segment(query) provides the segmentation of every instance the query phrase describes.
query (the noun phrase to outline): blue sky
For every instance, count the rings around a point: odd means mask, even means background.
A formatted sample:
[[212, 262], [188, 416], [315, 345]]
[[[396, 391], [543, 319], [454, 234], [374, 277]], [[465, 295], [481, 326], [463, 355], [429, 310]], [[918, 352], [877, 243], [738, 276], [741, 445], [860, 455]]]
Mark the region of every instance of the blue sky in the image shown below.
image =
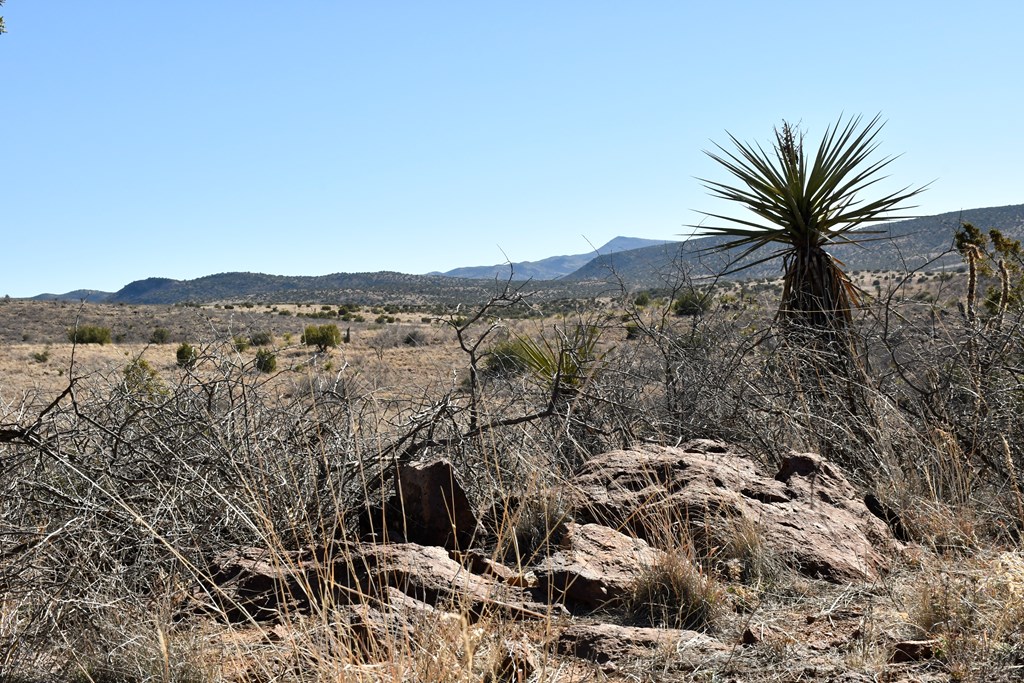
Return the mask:
[[8, 0], [2, 11], [9, 33], [0, 37], [0, 182], [6, 255], [0, 274], [0, 295], [22, 296], [84, 288], [114, 291], [134, 280], [152, 276], [186, 279], [230, 270], [302, 275], [381, 270], [420, 272], [585, 252], [618, 235], [672, 239], [700, 220], [699, 210], [719, 210], [695, 178], [727, 179], [702, 152], [731, 132], [742, 140], [767, 142], [780, 120], [800, 121], [813, 142], [842, 114], [883, 115], [880, 153], [900, 156], [890, 167], [889, 188], [932, 183], [913, 213], [924, 215], [967, 208], [1024, 203], [1023, 3], [1015, 2], [525, 2], [304, 2]]

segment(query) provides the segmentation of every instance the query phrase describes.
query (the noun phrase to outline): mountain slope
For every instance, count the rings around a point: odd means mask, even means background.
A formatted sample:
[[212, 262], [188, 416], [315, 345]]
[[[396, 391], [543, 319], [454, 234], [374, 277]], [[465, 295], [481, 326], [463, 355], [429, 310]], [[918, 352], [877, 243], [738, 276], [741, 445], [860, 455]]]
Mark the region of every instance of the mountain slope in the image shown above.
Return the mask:
[[[595, 251], [584, 254], [552, 256], [538, 261], [528, 261], [511, 263], [511, 271], [516, 280], [534, 279], [539, 280], [551, 280], [560, 278], [573, 272], [585, 265], [597, 255], [604, 255], [667, 243], [662, 240], [653, 240], [640, 238], [617, 236]], [[494, 280], [508, 278], [510, 271], [510, 263], [486, 266], [461, 267], [447, 271], [441, 274], [451, 277]]]
[[62, 294], [43, 293], [29, 298], [31, 300], [54, 301], [52, 300], [96, 303], [102, 303], [109, 299], [113, 293], [96, 290], [80, 289]]
[[[898, 221], [874, 228], [878, 234], [865, 235], [869, 240], [859, 245], [841, 245], [828, 250], [850, 270], [896, 270], [943, 267], [961, 263], [959, 255], [951, 251], [953, 237], [961, 221], [971, 222], [984, 231], [996, 228], [1017, 239], [1024, 238], [1024, 204], [952, 212]], [[695, 237], [684, 242], [667, 244], [599, 256], [565, 278], [570, 281], [605, 281], [612, 278], [634, 285], [656, 286], [683, 273], [696, 278], [712, 277], [764, 257], [768, 252], [749, 257], [738, 264], [732, 263], [738, 252], [715, 252], [713, 248], [728, 240], [721, 237]], [[782, 271], [780, 259], [776, 258], [735, 273], [732, 277], [743, 279], [778, 277]]]

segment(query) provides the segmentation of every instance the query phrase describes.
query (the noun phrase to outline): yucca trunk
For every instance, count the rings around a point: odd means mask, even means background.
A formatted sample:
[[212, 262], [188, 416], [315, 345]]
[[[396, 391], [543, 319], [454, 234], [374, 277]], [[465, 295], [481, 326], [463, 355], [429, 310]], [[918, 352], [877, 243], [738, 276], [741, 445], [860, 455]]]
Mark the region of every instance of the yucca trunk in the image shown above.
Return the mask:
[[845, 339], [852, 320], [852, 308], [855, 303], [852, 284], [837, 262], [819, 245], [812, 245], [793, 250], [786, 258], [784, 264], [784, 285], [779, 314], [780, 320], [811, 333], [819, 333], [824, 341]]

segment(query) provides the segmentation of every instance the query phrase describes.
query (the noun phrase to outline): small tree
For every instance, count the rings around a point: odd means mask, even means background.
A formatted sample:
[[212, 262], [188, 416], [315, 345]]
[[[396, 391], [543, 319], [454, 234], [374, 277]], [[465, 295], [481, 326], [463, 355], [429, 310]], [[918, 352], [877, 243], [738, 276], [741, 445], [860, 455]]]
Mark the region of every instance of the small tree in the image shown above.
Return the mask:
[[177, 348], [176, 355], [176, 361], [178, 366], [186, 369], [190, 369], [194, 367], [198, 359], [198, 355], [194, 347], [187, 343], [183, 343]]
[[67, 337], [70, 342], [80, 344], [109, 344], [112, 340], [111, 330], [109, 328], [92, 325], [81, 325], [67, 330]]
[[273, 344], [273, 333], [266, 331], [258, 331], [250, 334], [249, 338], [251, 345], [256, 347], [269, 346]]
[[327, 351], [328, 348], [335, 348], [341, 343], [342, 335], [337, 325], [332, 324], [318, 326], [314, 325], [306, 327], [303, 334], [303, 343], [308, 346], [316, 346], [318, 352], [322, 353]]
[[676, 315], [681, 316], [694, 316], [703, 314], [710, 308], [711, 300], [710, 292], [703, 292], [691, 289], [687, 291], [682, 292], [679, 297], [673, 304], [673, 310]]
[[168, 329], [161, 327], [156, 327], [152, 332], [149, 340], [151, 344], [164, 344], [170, 341], [170, 332]]
[[145, 359], [135, 358], [126, 365], [123, 372], [123, 383], [122, 387], [126, 394], [131, 395], [137, 398], [153, 400], [168, 396], [170, 392], [161, 379], [158, 373]]

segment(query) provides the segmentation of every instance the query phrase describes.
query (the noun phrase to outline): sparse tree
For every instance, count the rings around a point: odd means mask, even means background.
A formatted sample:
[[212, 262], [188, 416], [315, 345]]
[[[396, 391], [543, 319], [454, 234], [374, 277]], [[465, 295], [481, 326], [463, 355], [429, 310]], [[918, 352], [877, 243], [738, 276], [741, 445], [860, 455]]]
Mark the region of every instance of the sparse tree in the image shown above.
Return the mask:
[[162, 327], [158, 327], [153, 329], [149, 340], [151, 344], [164, 344], [170, 341], [171, 334], [168, 329]]
[[332, 324], [318, 326], [314, 325], [306, 327], [303, 334], [303, 343], [308, 346], [316, 346], [318, 352], [322, 353], [327, 351], [328, 348], [335, 348], [342, 342], [342, 335], [337, 325]]
[[67, 337], [70, 342], [80, 344], [98, 344], [102, 345], [111, 343], [112, 339], [111, 331], [109, 328], [93, 325], [81, 325], [67, 330]]

